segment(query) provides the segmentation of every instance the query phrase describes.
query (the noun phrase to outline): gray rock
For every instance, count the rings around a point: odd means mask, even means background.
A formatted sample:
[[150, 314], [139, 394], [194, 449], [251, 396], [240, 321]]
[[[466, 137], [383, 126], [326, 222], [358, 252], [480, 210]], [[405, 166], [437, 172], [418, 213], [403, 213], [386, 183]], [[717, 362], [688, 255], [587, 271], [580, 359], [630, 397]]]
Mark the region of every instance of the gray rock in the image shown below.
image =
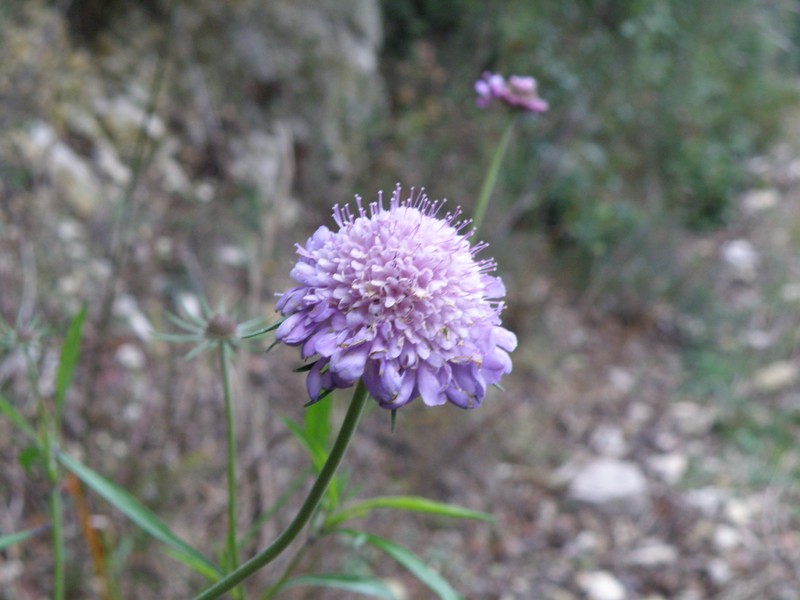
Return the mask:
[[586, 596], [590, 600], [624, 600], [627, 596], [626, 590], [620, 581], [613, 575], [607, 571], [594, 571], [581, 573], [577, 577], [577, 581]]
[[609, 458], [599, 458], [587, 464], [575, 474], [568, 488], [568, 496], [573, 500], [590, 505], [611, 513], [634, 514], [644, 510], [649, 506], [648, 483], [640, 468], [635, 463]]

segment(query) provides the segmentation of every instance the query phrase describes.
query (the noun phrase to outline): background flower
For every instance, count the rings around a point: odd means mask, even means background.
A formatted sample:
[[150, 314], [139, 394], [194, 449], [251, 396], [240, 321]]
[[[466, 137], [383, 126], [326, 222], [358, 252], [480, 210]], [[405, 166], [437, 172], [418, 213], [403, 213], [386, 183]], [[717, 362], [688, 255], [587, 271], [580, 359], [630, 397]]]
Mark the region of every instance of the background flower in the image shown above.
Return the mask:
[[438, 217], [443, 203], [430, 201], [423, 192], [401, 201], [402, 189], [397, 186], [386, 209], [381, 197], [365, 209], [359, 197], [355, 216], [347, 205], [334, 207], [333, 215], [340, 231], [334, 232], [321, 226], [304, 245], [296, 247], [300, 258], [290, 275], [301, 284], [282, 295], [276, 308], [287, 317], [278, 329], [275, 337], [287, 344], [300, 346], [303, 359], [314, 359], [306, 381], [312, 402], [331, 389], [349, 387], [362, 377], [371, 395], [385, 408], [395, 409], [420, 396], [428, 406], [450, 402], [465, 408], [479, 407], [488, 385], [498, 383], [503, 374], [511, 372], [510, 352], [516, 347], [516, 336], [499, 324], [505, 290], [502, 280], [489, 274], [497, 267], [492, 259], [476, 260], [476, 255], [486, 244], [469, 245], [469, 233], [462, 233], [469, 222], [457, 221], [460, 210]]
[[547, 111], [549, 107], [548, 103], [538, 96], [536, 79], [529, 76], [510, 76], [507, 82], [502, 75], [486, 72], [475, 84], [475, 90], [478, 95], [477, 102], [479, 107], [484, 108], [490, 104], [492, 100], [496, 99], [512, 107], [531, 112], [539, 113]]

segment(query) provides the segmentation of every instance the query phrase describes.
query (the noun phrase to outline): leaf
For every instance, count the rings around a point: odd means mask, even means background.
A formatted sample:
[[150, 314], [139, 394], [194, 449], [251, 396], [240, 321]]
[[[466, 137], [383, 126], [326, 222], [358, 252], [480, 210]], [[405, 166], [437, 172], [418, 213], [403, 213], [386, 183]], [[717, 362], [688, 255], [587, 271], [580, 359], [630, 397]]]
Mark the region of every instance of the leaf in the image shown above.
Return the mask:
[[327, 452], [310, 438], [307, 434], [305, 429], [300, 427], [297, 423], [287, 418], [283, 418], [284, 423], [297, 440], [300, 442], [311, 458], [315, 469], [318, 474], [327, 459]]
[[75, 316], [70, 324], [61, 352], [59, 365], [56, 377], [55, 398], [56, 413], [59, 423], [66, 393], [72, 381], [79, 356], [81, 339], [81, 331], [87, 312], [85, 305]]
[[294, 587], [305, 586], [313, 586], [324, 587], [357, 593], [388, 600], [398, 600], [398, 598], [386, 584], [380, 580], [375, 578], [343, 573], [344, 574], [331, 573], [296, 577], [282, 584], [277, 591], [283, 591]]
[[[321, 471], [328, 457], [328, 452], [325, 446], [317, 439], [309, 435], [306, 429], [302, 428], [296, 423], [290, 419], [284, 418], [284, 422], [292, 433], [305, 448], [312, 460], [312, 463], [317, 474]], [[338, 474], [333, 477], [325, 494], [331, 501], [331, 503], [334, 507], [338, 505], [342, 483], [341, 475]], [[311, 429], [322, 429], [321, 424], [314, 424]]]
[[327, 452], [330, 427], [330, 417], [332, 405], [332, 401], [320, 401], [305, 410], [305, 430], [306, 434], [311, 441]]
[[37, 436], [34, 430], [28, 422], [6, 398], [0, 393], [0, 412], [6, 415], [11, 422], [13, 424], [32, 441], [37, 442]]
[[375, 497], [346, 506], [343, 510], [331, 517], [326, 524], [326, 527], [332, 527], [350, 519], [364, 516], [374, 509], [390, 509], [424, 513], [453, 518], [481, 520], [489, 522], [493, 521], [492, 515], [483, 512], [471, 510], [455, 505], [439, 502], [416, 496], [388, 496], [386, 497]]
[[427, 566], [423, 560], [414, 553], [390, 540], [363, 532], [347, 529], [343, 529], [336, 532], [352, 536], [358, 541], [365, 542], [382, 551], [398, 562], [421, 582], [429, 588], [442, 600], [464, 600], [439, 573]]
[[2, 536], [0, 536], [0, 552], [7, 548], [35, 536], [49, 528], [48, 525], [36, 527], [23, 531]]
[[42, 453], [38, 445], [32, 444], [24, 448], [20, 453], [18, 459], [19, 464], [23, 467], [27, 474], [29, 474], [34, 464], [42, 459]]
[[197, 572], [212, 580], [217, 580], [221, 575], [220, 570], [199, 552], [172, 532], [166, 524], [128, 492], [111, 482], [76, 460], [58, 451], [57, 458], [60, 463], [79, 478], [91, 489], [119, 510], [144, 531], [156, 539], [167, 545], [171, 556]]
[[242, 339], [248, 339], [256, 337], [277, 329], [283, 322], [286, 318], [286, 316], [260, 330], [247, 334], [242, 336]]

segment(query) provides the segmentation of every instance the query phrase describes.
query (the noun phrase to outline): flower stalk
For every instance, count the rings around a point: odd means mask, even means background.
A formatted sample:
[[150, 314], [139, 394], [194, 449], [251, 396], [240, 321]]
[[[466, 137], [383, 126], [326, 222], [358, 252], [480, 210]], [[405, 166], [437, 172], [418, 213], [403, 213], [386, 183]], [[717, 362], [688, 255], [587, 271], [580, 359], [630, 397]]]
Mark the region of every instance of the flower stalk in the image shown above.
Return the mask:
[[369, 395], [363, 380], [359, 380], [340, 430], [328, 457], [306, 499], [293, 520], [271, 545], [210, 587], [196, 596], [194, 600], [212, 600], [220, 597], [269, 563], [282, 553], [296, 538], [308, 522], [319, 504], [345, 454], [359, 421]]
[[512, 134], [517, 122], [517, 115], [514, 115], [510, 121], [495, 149], [488, 169], [484, 179], [476, 206], [473, 221], [474, 232], [477, 233], [481, 226], [493, 191], [496, 185], [502, 163], [509, 147]]
[[[236, 445], [235, 424], [228, 363], [230, 348], [226, 343], [220, 341], [218, 351], [222, 380], [226, 419], [227, 455], [228, 524], [226, 545], [227, 555], [227, 566], [229, 571], [235, 571], [239, 565], [237, 542], [237, 510], [236, 505], [237, 501], [236, 484]], [[236, 587], [232, 595], [239, 600], [244, 597], [241, 588]]]

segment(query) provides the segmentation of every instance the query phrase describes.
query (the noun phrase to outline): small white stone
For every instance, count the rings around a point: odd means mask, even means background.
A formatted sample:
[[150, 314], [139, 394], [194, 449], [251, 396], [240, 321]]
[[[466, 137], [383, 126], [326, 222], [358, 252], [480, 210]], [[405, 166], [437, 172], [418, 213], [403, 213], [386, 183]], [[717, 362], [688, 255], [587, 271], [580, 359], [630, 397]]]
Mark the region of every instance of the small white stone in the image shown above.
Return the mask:
[[721, 489], [708, 486], [687, 491], [684, 495], [684, 499], [688, 505], [698, 510], [707, 516], [715, 516], [721, 509], [729, 496], [727, 492]]
[[760, 262], [759, 254], [750, 240], [742, 239], [737, 239], [726, 242], [721, 249], [721, 256], [723, 261], [734, 270], [737, 275], [745, 279], [749, 279], [753, 277]]
[[713, 539], [714, 544], [718, 550], [725, 552], [734, 549], [742, 543], [742, 535], [734, 528], [725, 524], [717, 526], [714, 532]]
[[795, 364], [789, 361], [778, 361], [759, 369], [753, 376], [753, 385], [756, 391], [763, 393], [772, 393], [777, 392], [788, 387], [797, 381], [800, 372]]
[[645, 544], [631, 552], [628, 559], [629, 564], [646, 567], [651, 567], [672, 564], [677, 561], [678, 555], [677, 548], [656, 540]]
[[706, 566], [706, 571], [711, 581], [717, 585], [724, 585], [731, 581], [733, 574], [731, 567], [727, 562], [719, 558], [712, 558]]
[[628, 448], [622, 430], [618, 427], [606, 424], [601, 424], [591, 433], [590, 443], [592, 447], [598, 454], [618, 458], [624, 455]]
[[648, 507], [649, 501], [647, 481], [640, 469], [636, 464], [611, 458], [600, 458], [591, 462], [580, 470], [571, 481], [568, 492], [570, 498], [614, 513], [637, 513]]
[[780, 197], [779, 190], [772, 188], [765, 189], [756, 189], [746, 192], [741, 199], [742, 206], [745, 212], [749, 214], [756, 214], [767, 210], [773, 208], [778, 204]]
[[788, 283], [782, 287], [780, 293], [781, 299], [787, 302], [796, 302], [800, 301], [800, 283]]
[[694, 436], [706, 434], [711, 428], [716, 417], [714, 410], [692, 402], [676, 402], [669, 408], [669, 415], [678, 432], [687, 435]]
[[608, 377], [609, 384], [622, 395], [628, 395], [633, 389], [636, 382], [635, 377], [628, 371], [619, 367], [613, 367], [609, 370]]
[[683, 477], [688, 467], [688, 458], [683, 454], [675, 452], [665, 454], [657, 455], [650, 458], [647, 462], [649, 469], [668, 485], [676, 485]]
[[128, 343], [123, 343], [117, 349], [115, 355], [118, 362], [126, 369], [134, 371], [139, 371], [144, 368], [146, 361], [143, 351], [135, 345]]
[[724, 511], [726, 516], [731, 523], [740, 526], [747, 526], [752, 522], [753, 510], [750, 503], [736, 498], [732, 498], [726, 503]]
[[144, 342], [148, 342], [152, 339], [152, 335], [154, 330], [150, 322], [140, 309], [135, 299], [129, 295], [121, 295], [115, 301], [113, 311], [115, 315], [127, 321], [131, 328], [138, 338]]
[[589, 600], [624, 600], [627, 596], [625, 588], [619, 580], [610, 573], [606, 571], [580, 572], [577, 577], [577, 581]]

